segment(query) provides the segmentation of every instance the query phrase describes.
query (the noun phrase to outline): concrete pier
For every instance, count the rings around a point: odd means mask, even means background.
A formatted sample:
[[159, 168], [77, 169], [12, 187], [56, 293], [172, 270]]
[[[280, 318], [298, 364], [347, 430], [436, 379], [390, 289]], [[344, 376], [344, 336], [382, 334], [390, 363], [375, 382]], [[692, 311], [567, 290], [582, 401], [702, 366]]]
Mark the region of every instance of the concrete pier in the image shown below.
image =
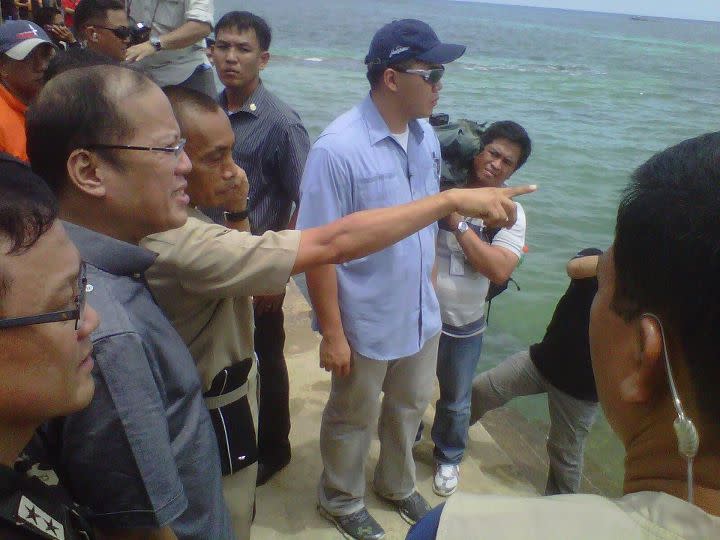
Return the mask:
[[[310, 329], [310, 307], [291, 279], [285, 303], [286, 345], [285, 351], [290, 377], [290, 395], [292, 462], [257, 491], [257, 512], [252, 534], [253, 540], [265, 540], [289, 538], [322, 540], [342, 538], [334, 526], [318, 515], [316, 508], [316, 486], [322, 470], [319, 448], [320, 419], [330, 388], [330, 374], [319, 368], [318, 351], [320, 337]], [[537, 494], [536, 490], [479, 423], [470, 429], [470, 439], [466, 456], [461, 466], [460, 490], [477, 493], [529, 495]], [[376, 497], [371, 488], [372, 473], [379, 453], [379, 444], [376, 438], [372, 444], [366, 470], [367, 483], [366, 502], [369, 510], [385, 529], [389, 540], [403, 539], [409, 527], [391, 506]], [[418, 489], [433, 506], [446, 500], [432, 493], [432, 442], [428, 433], [434, 414], [434, 399], [424, 416], [426, 427], [423, 440], [415, 449]]]

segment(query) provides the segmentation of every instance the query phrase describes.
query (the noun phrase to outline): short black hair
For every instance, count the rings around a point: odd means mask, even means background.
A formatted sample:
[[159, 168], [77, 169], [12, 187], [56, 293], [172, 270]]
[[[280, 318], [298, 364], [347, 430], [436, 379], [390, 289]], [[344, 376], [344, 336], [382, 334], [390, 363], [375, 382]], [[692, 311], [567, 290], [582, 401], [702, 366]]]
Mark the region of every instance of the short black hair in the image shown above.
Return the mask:
[[521, 152], [515, 170], [518, 170], [527, 160], [531, 153], [532, 148], [531, 144], [531, 140], [526, 130], [519, 124], [513, 121], [507, 120], [492, 123], [483, 133], [481, 137], [483, 144], [486, 145], [501, 137], [520, 146]]
[[222, 16], [215, 26], [215, 35], [216, 39], [221, 30], [227, 30], [234, 29], [238, 31], [242, 31], [250, 29], [254, 29], [261, 51], [269, 51], [272, 38], [272, 32], [270, 27], [266, 20], [259, 16], [247, 11], [231, 11]]
[[3, 251], [3, 255], [9, 255], [23, 252], [34, 245], [37, 241], [52, 225], [58, 215], [58, 209], [56, 200], [46, 183], [34, 174], [26, 164], [14, 159], [6, 154], [0, 153], [0, 236], [9, 242], [9, 248]]
[[386, 69], [396, 69], [402, 71], [408, 69], [412, 69], [416, 62], [416, 59], [409, 59], [390, 65], [383, 65], [377, 64], [369, 65], [366, 73], [366, 77], [370, 84], [371, 89], [376, 89], [381, 82]]
[[[28, 165], [4, 153], [0, 153], [0, 238], [4, 247], [0, 252], [0, 257], [20, 254], [33, 246], [51, 227], [57, 218], [58, 209], [56, 200], [46, 184], [31, 171]], [[3, 265], [0, 263], [0, 302], [4, 298], [12, 283], [3, 272]]]
[[655, 313], [663, 322], [667, 336], [678, 340], [683, 351], [702, 414], [715, 423], [720, 416], [720, 395], [717, 391], [720, 376], [720, 240], [720, 131], [684, 141], [655, 155], [634, 172], [618, 208], [614, 247], [615, 291], [610, 307], [628, 322], [647, 312]]
[[185, 126], [188, 119], [187, 114], [189, 109], [194, 109], [200, 112], [213, 113], [221, 109], [220, 105], [213, 99], [204, 93], [178, 85], [170, 85], [162, 88], [170, 103], [175, 117], [180, 127], [181, 133], [185, 133]]
[[[133, 129], [123, 111], [122, 100], [134, 92], [140, 92], [154, 83], [141, 72], [120, 66], [100, 65], [69, 70], [59, 75], [46, 84], [36, 100], [26, 111], [27, 150], [33, 170], [46, 181], [56, 195], [61, 193], [67, 182], [67, 159], [73, 151], [98, 142], [111, 143], [133, 134]], [[112, 151], [96, 151], [112, 164], [119, 165]]]
[[51, 58], [47, 69], [44, 74], [45, 81], [48, 81], [60, 74], [71, 69], [101, 65], [122, 65], [116, 60], [93, 49], [77, 47], [73, 47], [59, 51]]
[[125, 10], [125, 3], [121, 0], [83, 0], [78, 4], [73, 17], [73, 25], [75, 30], [79, 30], [89, 24], [104, 22], [107, 18], [107, 11], [112, 10]]
[[62, 12], [57, 7], [51, 6], [43, 6], [35, 13], [34, 18], [34, 22], [40, 27], [44, 29], [46, 25], [50, 25], [53, 24], [53, 18], [58, 15], [62, 15]]

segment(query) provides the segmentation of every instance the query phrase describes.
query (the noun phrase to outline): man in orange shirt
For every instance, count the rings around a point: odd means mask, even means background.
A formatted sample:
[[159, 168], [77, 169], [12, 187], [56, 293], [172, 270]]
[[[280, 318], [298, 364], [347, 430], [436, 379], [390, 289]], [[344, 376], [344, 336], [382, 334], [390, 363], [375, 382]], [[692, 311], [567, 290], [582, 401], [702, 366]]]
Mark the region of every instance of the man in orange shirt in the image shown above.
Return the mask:
[[0, 26], [0, 150], [28, 162], [26, 150], [25, 119], [25, 109], [35, 98], [44, 84], [44, 74], [55, 51], [55, 46], [43, 29], [30, 21], [8, 21]]

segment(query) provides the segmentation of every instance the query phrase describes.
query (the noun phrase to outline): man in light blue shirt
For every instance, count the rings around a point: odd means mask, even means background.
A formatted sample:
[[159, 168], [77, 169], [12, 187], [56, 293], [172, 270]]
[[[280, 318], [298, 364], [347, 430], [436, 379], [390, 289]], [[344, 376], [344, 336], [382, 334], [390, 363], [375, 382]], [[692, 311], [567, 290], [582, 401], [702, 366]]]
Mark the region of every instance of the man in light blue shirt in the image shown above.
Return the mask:
[[[347, 536], [360, 539], [382, 539], [384, 530], [366, 511], [363, 499], [365, 488], [364, 465], [378, 411], [378, 395], [384, 391], [378, 431], [381, 443], [380, 458], [375, 472], [374, 489], [380, 496], [396, 505], [403, 519], [413, 524], [430, 508], [415, 488], [415, 466], [411, 451], [418, 425], [432, 394], [438, 341], [441, 325], [438, 302], [432, 284], [437, 225], [432, 225], [380, 252], [339, 266], [325, 266], [307, 273], [308, 288], [323, 336], [320, 351], [320, 366], [333, 373], [331, 394], [323, 415], [320, 443], [324, 469], [319, 488], [319, 510]], [[298, 229], [319, 226], [356, 211], [406, 203], [438, 192], [441, 158], [439, 144], [433, 130], [424, 120], [437, 104], [443, 65], [462, 56], [466, 47], [441, 43], [431, 28], [421, 21], [407, 19], [390, 23], [375, 33], [366, 61], [371, 90], [363, 102], [337, 119], [323, 132], [309, 154], [302, 181]]]

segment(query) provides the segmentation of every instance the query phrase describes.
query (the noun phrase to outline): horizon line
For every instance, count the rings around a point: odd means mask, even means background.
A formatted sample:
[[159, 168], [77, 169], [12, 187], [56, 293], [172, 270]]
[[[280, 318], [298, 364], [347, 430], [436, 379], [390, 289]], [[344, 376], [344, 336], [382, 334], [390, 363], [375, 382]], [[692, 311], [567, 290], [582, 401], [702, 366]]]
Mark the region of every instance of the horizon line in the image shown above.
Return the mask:
[[592, 9], [570, 8], [531, 5], [520, 3], [494, 2], [491, 0], [448, 0], [451, 1], [469, 3], [477, 3], [489, 5], [501, 5], [511, 7], [521, 7], [538, 9], [599, 14], [622, 15], [630, 17], [642, 17], [647, 18], [699, 22], [716, 23], [720, 23], [720, 16], [716, 19], [689, 18], [685, 17], [674, 17], [648, 14], [646, 13], [635, 13], [616, 11], [599, 11]]

